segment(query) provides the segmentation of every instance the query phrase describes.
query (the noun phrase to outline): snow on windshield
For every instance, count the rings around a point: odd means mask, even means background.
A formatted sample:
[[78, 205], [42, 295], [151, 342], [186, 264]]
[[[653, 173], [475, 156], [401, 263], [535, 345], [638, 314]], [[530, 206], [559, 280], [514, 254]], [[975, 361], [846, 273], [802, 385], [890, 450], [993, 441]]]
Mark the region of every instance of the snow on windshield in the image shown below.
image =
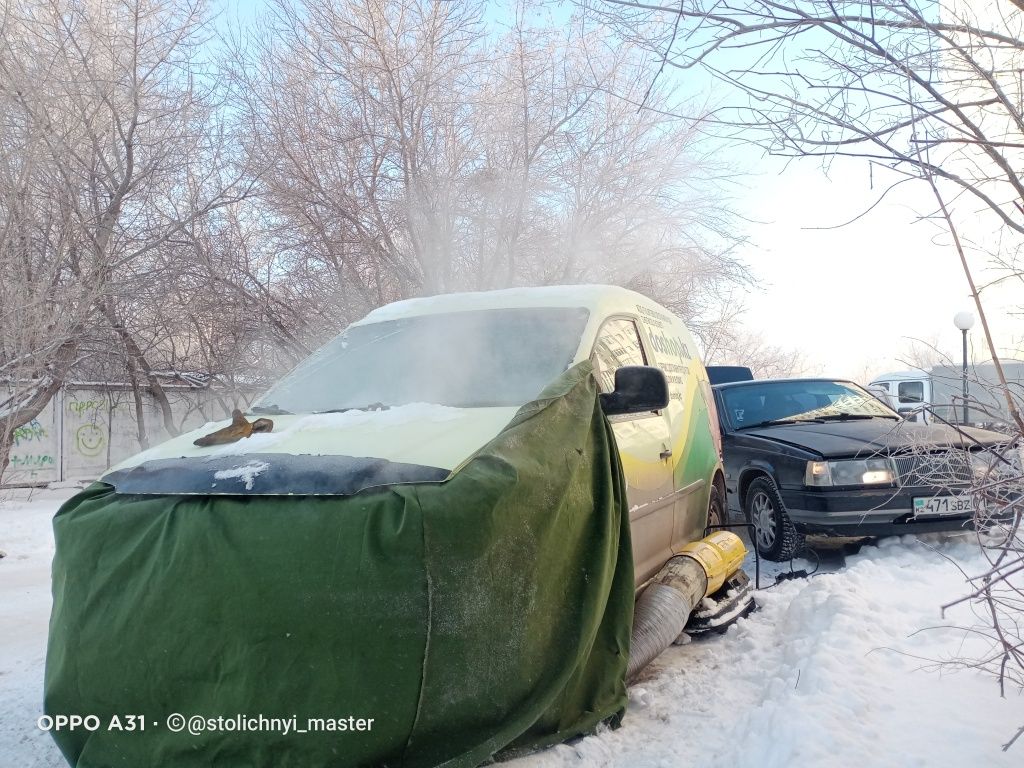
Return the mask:
[[587, 310], [570, 308], [531, 308], [474, 311], [418, 316], [352, 326], [298, 366], [267, 393], [254, 408], [299, 413], [323, 412], [358, 408], [389, 407], [418, 402], [458, 407], [519, 406], [533, 399], [573, 361], [588, 317]]

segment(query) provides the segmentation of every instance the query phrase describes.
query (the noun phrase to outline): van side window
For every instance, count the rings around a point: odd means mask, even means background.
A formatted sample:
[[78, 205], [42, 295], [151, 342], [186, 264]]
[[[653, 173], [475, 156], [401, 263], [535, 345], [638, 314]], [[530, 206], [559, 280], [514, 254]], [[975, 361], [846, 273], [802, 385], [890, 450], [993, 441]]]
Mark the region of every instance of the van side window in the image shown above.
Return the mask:
[[601, 392], [614, 392], [614, 373], [621, 366], [639, 366], [647, 364], [638, 331], [634, 322], [627, 319], [616, 318], [606, 322], [598, 335], [591, 359]]
[[908, 381], [906, 382], [900, 382], [898, 386], [898, 395], [900, 403], [920, 403], [924, 401], [924, 384], [920, 381]]

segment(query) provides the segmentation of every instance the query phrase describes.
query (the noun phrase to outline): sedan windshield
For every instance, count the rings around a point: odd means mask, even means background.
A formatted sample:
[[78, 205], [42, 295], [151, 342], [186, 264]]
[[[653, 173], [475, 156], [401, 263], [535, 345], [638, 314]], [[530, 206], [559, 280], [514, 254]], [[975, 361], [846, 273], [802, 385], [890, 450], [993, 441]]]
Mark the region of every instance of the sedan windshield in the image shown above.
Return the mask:
[[519, 406], [531, 400], [570, 365], [575, 356], [588, 315], [585, 309], [532, 308], [474, 311], [420, 316], [353, 326], [304, 361], [263, 396], [252, 411], [272, 413], [304, 413], [386, 407], [422, 402], [458, 407]]
[[872, 395], [855, 384], [837, 381], [811, 380], [793, 380], [789, 381], [769, 381], [724, 388], [722, 395], [728, 417], [735, 428], [741, 428], [776, 423], [805, 422], [876, 418], [899, 419], [898, 415]]

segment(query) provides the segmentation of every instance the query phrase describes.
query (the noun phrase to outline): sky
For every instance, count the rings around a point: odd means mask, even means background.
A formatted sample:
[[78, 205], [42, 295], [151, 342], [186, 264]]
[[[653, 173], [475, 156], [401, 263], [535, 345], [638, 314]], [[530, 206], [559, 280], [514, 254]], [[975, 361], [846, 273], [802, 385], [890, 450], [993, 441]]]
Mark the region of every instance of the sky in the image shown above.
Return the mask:
[[[747, 309], [741, 320], [747, 330], [762, 334], [768, 344], [802, 351], [806, 374], [845, 377], [863, 381], [884, 372], [907, 369], [914, 344], [934, 345], [941, 354], [958, 364], [961, 358], [961, 334], [952, 323], [955, 313], [974, 309], [958, 256], [933, 222], [918, 220], [935, 207], [929, 189], [924, 184], [908, 185], [850, 225], [834, 228], [868, 210], [880, 196], [877, 175], [874, 188], [866, 163], [857, 160], [835, 161], [826, 175], [818, 160], [790, 162], [765, 156], [753, 145], [736, 152], [737, 169], [748, 175], [733, 187], [733, 205], [749, 221], [743, 225], [749, 243], [736, 254], [748, 267], [756, 286], [743, 298]], [[1024, 314], [1013, 315], [1016, 305], [1024, 305], [1007, 287], [985, 290], [990, 323], [1001, 354], [1024, 359]], [[251, 23], [267, 0], [223, 0], [224, 20], [233, 19]], [[969, 335], [973, 359], [988, 360], [978, 323]], [[981, 284], [994, 277], [977, 264]]]
[[[815, 160], [796, 162], [783, 169], [781, 161], [766, 157], [749, 181], [749, 187], [737, 201], [744, 214], [761, 219], [746, 228], [751, 243], [739, 253], [762, 285], [749, 293], [743, 322], [775, 345], [803, 350], [809, 373], [862, 379], [888, 371], [906, 369], [914, 338], [935, 347], [954, 362], [960, 362], [962, 338], [952, 319], [960, 310], [974, 310], [957, 253], [933, 222], [919, 220], [934, 207], [927, 185], [909, 185], [856, 222], [836, 229], [818, 229], [846, 222], [871, 207], [879, 194], [878, 186], [872, 191], [867, 165], [856, 161], [834, 164], [827, 176]], [[984, 290], [994, 337], [1007, 353], [1024, 359], [1024, 317], [1012, 315], [1015, 298], [1008, 288]], [[974, 357], [987, 360], [978, 323], [969, 335]], [[992, 277], [979, 262], [981, 283]]]

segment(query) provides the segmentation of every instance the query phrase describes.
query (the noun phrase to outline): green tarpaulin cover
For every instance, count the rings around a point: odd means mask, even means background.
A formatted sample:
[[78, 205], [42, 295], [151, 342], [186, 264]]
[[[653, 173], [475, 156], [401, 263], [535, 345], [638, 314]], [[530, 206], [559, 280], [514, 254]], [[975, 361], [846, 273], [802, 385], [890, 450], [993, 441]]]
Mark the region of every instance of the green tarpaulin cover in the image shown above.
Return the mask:
[[[53, 732], [68, 762], [82, 767], [217, 766], [475, 766], [499, 754], [561, 742], [621, 716], [626, 704], [624, 679], [633, 611], [634, 583], [624, 483], [611, 430], [601, 411], [589, 363], [567, 371], [445, 482], [395, 485], [344, 496], [226, 496], [120, 495], [104, 483], [95, 484], [66, 503], [55, 517], [54, 601], [46, 666], [45, 708], [48, 715], [96, 715], [99, 729]], [[231, 732], [171, 732], [170, 715], [224, 719]], [[288, 718], [307, 733], [242, 730], [239, 718]], [[319, 721], [373, 717], [370, 731], [321, 731]], [[113, 715], [144, 715], [145, 730], [108, 730]]]

